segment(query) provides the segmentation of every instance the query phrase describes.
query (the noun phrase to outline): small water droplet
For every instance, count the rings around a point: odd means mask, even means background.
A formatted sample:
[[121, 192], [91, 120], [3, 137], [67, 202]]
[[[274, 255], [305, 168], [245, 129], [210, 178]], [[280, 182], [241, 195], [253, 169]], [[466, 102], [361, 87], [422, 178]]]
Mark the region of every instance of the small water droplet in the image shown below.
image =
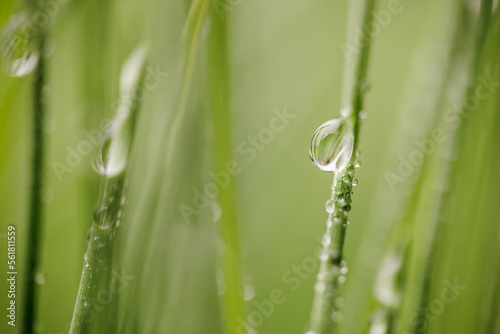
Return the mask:
[[338, 282], [341, 284], [345, 283], [346, 279], [346, 277], [344, 276], [339, 276], [338, 278]]
[[212, 217], [214, 222], [217, 222], [220, 218], [222, 214], [222, 210], [220, 206], [217, 202], [214, 201], [212, 207]]
[[359, 118], [362, 120], [366, 119], [367, 115], [368, 115], [367, 112], [368, 111], [363, 110], [359, 112]]
[[335, 203], [334, 200], [330, 199], [325, 203], [325, 209], [328, 213], [332, 213], [333, 212], [335, 207]]
[[93, 215], [94, 222], [98, 223], [102, 223], [104, 220], [108, 208], [109, 207], [105, 204], [99, 206], [94, 210]]
[[248, 301], [252, 300], [255, 296], [255, 290], [253, 286], [249, 284], [248, 284], [244, 286], [244, 300], [247, 301]]
[[335, 322], [341, 322], [343, 318], [343, 317], [342, 313], [341, 313], [337, 311], [332, 314], [332, 320]]
[[344, 275], [348, 273], [348, 269], [347, 264], [343, 259], [341, 262], [340, 274]]
[[352, 109], [349, 107], [347, 107], [341, 110], [341, 115], [346, 118], [352, 113]]
[[358, 179], [357, 178], [353, 178], [352, 183], [353, 186], [356, 186], [358, 183]]
[[357, 168], [359, 168], [361, 165], [361, 161], [360, 160], [356, 160], [354, 163], [354, 167]]
[[36, 284], [41, 285], [43, 285], [45, 283], [45, 279], [43, 273], [41, 272], [37, 272], [35, 276], [35, 280]]
[[330, 235], [325, 233], [323, 236], [322, 241], [324, 247], [328, 246], [331, 242], [331, 237]]
[[343, 118], [335, 118], [324, 123], [317, 129], [313, 135], [309, 153], [314, 164], [320, 169], [324, 171], [336, 172], [344, 169], [347, 165], [352, 155], [354, 143], [354, 138], [350, 123]]
[[323, 293], [325, 291], [326, 287], [325, 283], [320, 281], [316, 283], [314, 288], [317, 293]]
[[24, 12], [20, 12], [10, 18], [0, 37], [0, 50], [2, 50], [2, 57], [3, 65], [10, 76], [19, 77], [27, 75], [33, 71], [37, 64], [39, 59], [38, 44], [38, 36], [37, 29], [32, 25]]

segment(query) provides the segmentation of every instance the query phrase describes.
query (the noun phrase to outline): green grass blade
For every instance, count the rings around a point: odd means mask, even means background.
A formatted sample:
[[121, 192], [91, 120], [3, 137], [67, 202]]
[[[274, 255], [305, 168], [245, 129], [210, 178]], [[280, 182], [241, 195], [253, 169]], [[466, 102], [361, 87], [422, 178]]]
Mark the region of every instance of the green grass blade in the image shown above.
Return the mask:
[[[208, 53], [209, 77], [211, 104], [211, 116], [214, 126], [215, 137], [213, 146], [214, 160], [213, 166], [215, 171], [224, 171], [233, 159], [231, 140], [232, 134], [232, 128], [230, 103], [231, 99], [229, 67], [227, 20], [221, 18], [212, 10], [211, 21], [212, 25], [209, 37]], [[225, 250], [221, 256], [221, 261], [224, 283], [226, 290], [223, 296], [224, 309], [227, 333], [238, 334], [239, 319], [245, 319], [245, 312], [243, 302], [243, 289], [238, 227], [236, 182], [233, 178], [225, 187], [221, 187], [217, 200], [222, 213], [219, 222], [219, 231], [221, 239], [225, 246]]]
[[[371, 42], [371, 37], [368, 37], [360, 50], [359, 54], [354, 61], [348, 62], [346, 66], [342, 107], [348, 113], [346, 117], [352, 124], [354, 137], [354, 150], [350, 162], [344, 170], [334, 174], [334, 181], [332, 187], [332, 199], [335, 203], [333, 212], [328, 215], [327, 230], [323, 238], [323, 250], [320, 259], [320, 266], [316, 284], [310, 323], [310, 332], [317, 334], [330, 333], [335, 326], [334, 322], [336, 309], [335, 302], [339, 294], [339, 280], [342, 276], [342, 264], [344, 243], [348, 222], [348, 217], [351, 206], [350, 201], [354, 177], [354, 168], [357, 158], [357, 149], [359, 144], [360, 114], [364, 107], [364, 100], [367, 87], [367, 76]], [[371, 32], [372, 21], [371, 14], [375, 6], [375, 0], [366, 0], [362, 8], [362, 30]], [[360, 10], [352, 3], [350, 10], [355, 11]], [[351, 12], [352, 17], [356, 16]]]
[[120, 83], [120, 94], [122, 99], [117, 111], [114, 121], [110, 124], [108, 137], [103, 144], [100, 160], [96, 168], [103, 176], [98, 202], [94, 212], [94, 216], [79, 289], [71, 324], [70, 333], [74, 334], [87, 333], [92, 319], [91, 309], [96, 298], [101, 280], [109, 267], [114, 237], [119, 225], [124, 203], [123, 199], [126, 174], [129, 153], [132, 146], [137, 115], [140, 105], [138, 100], [134, 97], [141, 87], [144, 74], [146, 52], [144, 48], [139, 48], [131, 56], [124, 66], [122, 71]]

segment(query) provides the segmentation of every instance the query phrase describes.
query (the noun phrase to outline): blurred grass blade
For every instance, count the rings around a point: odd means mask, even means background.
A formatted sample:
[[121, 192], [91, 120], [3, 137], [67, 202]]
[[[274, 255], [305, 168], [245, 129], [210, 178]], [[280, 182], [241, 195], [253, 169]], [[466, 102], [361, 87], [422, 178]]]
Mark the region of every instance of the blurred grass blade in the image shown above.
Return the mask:
[[[213, 166], [215, 171], [224, 171], [233, 159], [232, 146], [232, 129], [230, 81], [230, 70], [228, 58], [228, 43], [227, 20], [218, 16], [215, 10], [211, 10], [211, 30], [209, 35], [208, 54], [208, 69], [211, 104], [211, 119], [214, 125], [214, 132], [215, 136], [213, 152], [214, 160]], [[216, 199], [221, 209], [221, 214], [218, 227], [221, 240], [224, 245], [224, 250], [221, 256], [223, 279], [225, 290], [223, 294], [224, 310], [227, 333], [238, 334], [239, 320], [245, 319], [245, 312], [243, 302], [243, 289], [238, 227], [237, 201], [236, 182], [233, 177], [226, 186], [220, 188], [220, 192]]]
[[[451, 208], [451, 203], [452, 181], [455, 179], [458, 168], [457, 162], [461, 159], [455, 156], [463, 151], [459, 149], [463, 142], [468, 118], [463, 118], [460, 123], [458, 128], [450, 133], [450, 144], [443, 159], [443, 164], [435, 202], [428, 233], [427, 246], [424, 252], [424, 263], [422, 277], [420, 284], [420, 295], [417, 302], [418, 310], [426, 310], [428, 305], [434, 266], [436, 256], [439, 237], [443, 222], [448, 213]], [[464, 98], [475, 95], [475, 91], [478, 78], [480, 62], [483, 52], [493, 7], [493, 0], [482, 0], [476, 33], [475, 47], [472, 53], [469, 68], [470, 69], [468, 86], [465, 92]], [[420, 311], [418, 314], [417, 320], [413, 323], [412, 332], [416, 334], [422, 332], [421, 324], [425, 323], [425, 312]], [[463, 108], [460, 112], [464, 112]]]
[[102, 146], [96, 170], [102, 175], [101, 188], [97, 205], [95, 211], [82, 273], [81, 280], [70, 329], [70, 333], [74, 334], [87, 333], [91, 321], [90, 312], [96, 299], [101, 280], [109, 269], [114, 237], [120, 222], [121, 213], [123, 209], [125, 193], [124, 189], [128, 159], [133, 142], [136, 119], [140, 106], [137, 92], [142, 88], [142, 80], [144, 76], [146, 60], [146, 51], [145, 47], [138, 47], [123, 65], [120, 82], [120, 95], [121, 99], [115, 117], [108, 130], [107, 137]]

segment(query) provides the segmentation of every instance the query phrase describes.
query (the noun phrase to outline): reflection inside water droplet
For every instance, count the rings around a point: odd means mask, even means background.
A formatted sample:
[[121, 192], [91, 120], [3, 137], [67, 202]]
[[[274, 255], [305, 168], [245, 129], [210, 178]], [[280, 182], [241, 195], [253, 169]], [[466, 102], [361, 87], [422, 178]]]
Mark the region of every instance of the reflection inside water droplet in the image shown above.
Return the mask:
[[37, 42], [38, 40], [37, 28], [32, 25], [23, 11], [11, 17], [4, 29], [0, 37], [0, 47], [2, 54], [2, 60], [4, 68], [11, 76], [18, 77], [24, 76], [32, 72], [38, 63], [39, 55]]
[[323, 171], [337, 172], [343, 170], [347, 165], [353, 152], [354, 138], [350, 123], [343, 118], [335, 118], [324, 123], [317, 129], [313, 135], [310, 148], [310, 156], [314, 164]]

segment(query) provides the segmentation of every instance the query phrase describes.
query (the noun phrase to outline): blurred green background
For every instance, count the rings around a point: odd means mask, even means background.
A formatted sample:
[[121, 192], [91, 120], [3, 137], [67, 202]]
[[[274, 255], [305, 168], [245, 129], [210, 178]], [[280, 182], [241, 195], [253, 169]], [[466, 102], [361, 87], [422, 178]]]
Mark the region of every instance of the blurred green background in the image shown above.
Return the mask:
[[[186, 116], [178, 142], [175, 169], [163, 174], [167, 134], [173, 117], [173, 103], [179, 91], [179, 46], [190, 1], [75, 0], [58, 4], [50, 30], [48, 59], [46, 193], [43, 257], [43, 277], [39, 299], [39, 333], [65, 333], [73, 311], [93, 209], [97, 199], [99, 178], [91, 166], [97, 146], [58, 181], [53, 162], [65, 163], [68, 152], [86, 139], [85, 132], [100, 128], [100, 121], [113, 115], [121, 64], [138, 44], [147, 42], [150, 52], [149, 68], [169, 73], [154, 90], [148, 91], [142, 106], [131, 165], [128, 203], [118, 235], [116, 269], [133, 276], [113, 302], [118, 304], [119, 333], [223, 333], [218, 294], [221, 288], [216, 261], [220, 245], [214, 221], [218, 208], [212, 204], [186, 222], [178, 205], [192, 204], [194, 192], [210, 182], [209, 145], [215, 133], [206, 111], [208, 90], [206, 48], [211, 21], [206, 21]], [[285, 298], [256, 329], [258, 333], [306, 333], [317, 267], [317, 251], [327, 216], [323, 207], [330, 194], [331, 174], [316, 169], [307, 155], [312, 132], [323, 122], [339, 115], [345, 58], [339, 45], [346, 40], [348, 1], [222, 0], [228, 21], [231, 79], [234, 157], [243, 168], [231, 181], [237, 184], [237, 204], [248, 309], [252, 312], [278, 288]], [[398, 156], [415, 148], [414, 140], [424, 136], [435, 111], [434, 102], [443, 82], [450, 39], [457, 15], [457, 0], [400, 0], [401, 10], [374, 38], [369, 72], [370, 88], [365, 106], [369, 115], [362, 125], [360, 142], [362, 167], [355, 172], [360, 184], [355, 188], [345, 250], [349, 271], [345, 282], [342, 333], [366, 333], [372, 307], [372, 283], [402, 198], [412, 183], [411, 176], [391, 192], [385, 172], [398, 170]], [[466, 291], [430, 322], [431, 333], [494, 333], [485, 324], [496, 323], [495, 333], [500, 333], [498, 280], [500, 272], [499, 250], [497, 153], [499, 96], [498, 91], [472, 116], [459, 176], [457, 195], [440, 244], [438, 262], [431, 298], [438, 298], [445, 280], [466, 285]], [[22, 259], [24, 229], [27, 221], [31, 136], [31, 77], [15, 78], [0, 73], [0, 234], [2, 261], [0, 296], [2, 310], [6, 305], [6, 226], [13, 224], [18, 228], [18, 256]], [[440, 163], [436, 152], [427, 171], [424, 199], [413, 232], [416, 255], [424, 243]], [[251, 160], [237, 148], [268, 126], [278, 110], [295, 115]], [[3, 0], [0, 4], [0, 26], [23, 7], [22, 1]], [[15, 333], [2, 316], [0, 333]], [[492, 43], [490, 57], [498, 59], [499, 43]], [[378, 2], [377, 9], [387, 8], [388, 0]], [[498, 79], [497, 66], [487, 69]], [[418, 274], [418, 256], [413, 260]], [[472, 18], [475, 4], [469, 5]], [[99, 327], [94, 332], [108, 332]]]

